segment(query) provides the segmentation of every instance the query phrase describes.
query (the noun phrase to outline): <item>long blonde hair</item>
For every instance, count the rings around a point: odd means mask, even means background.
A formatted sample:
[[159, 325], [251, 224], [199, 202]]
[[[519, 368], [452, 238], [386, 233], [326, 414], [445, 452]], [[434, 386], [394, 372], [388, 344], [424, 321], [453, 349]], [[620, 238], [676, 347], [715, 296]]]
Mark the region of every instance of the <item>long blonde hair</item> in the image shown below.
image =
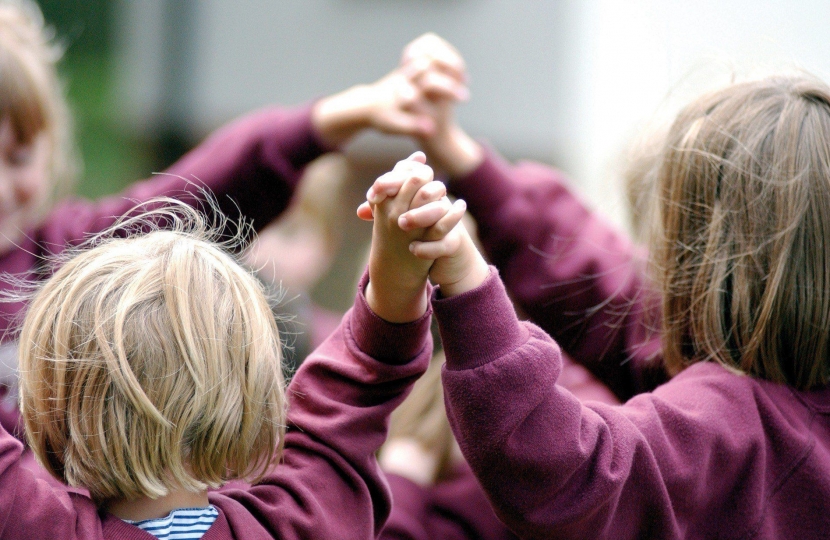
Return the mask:
[[198, 491], [237, 478], [256, 480], [280, 457], [284, 436], [285, 404], [277, 327], [259, 281], [246, 271], [216, 239], [227, 226], [207, 223], [203, 215], [179, 202], [166, 200], [168, 206], [127, 219], [89, 241], [51, 277], [33, 297], [20, 334], [21, 409], [31, 447], [43, 467], [69, 485], [86, 487], [96, 501], [164, 496], [173, 486]]
[[667, 366], [675, 373], [692, 362], [714, 359], [732, 368], [766, 379], [805, 389], [827, 384], [830, 355], [830, 226], [830, 87], [812, 77], [795, 74], [736, 84], [698, 99], [682, 110], [669, 131], [654, 168], [657, 215], [651, 237], [657, 280], [663, 292], [664, 353]]

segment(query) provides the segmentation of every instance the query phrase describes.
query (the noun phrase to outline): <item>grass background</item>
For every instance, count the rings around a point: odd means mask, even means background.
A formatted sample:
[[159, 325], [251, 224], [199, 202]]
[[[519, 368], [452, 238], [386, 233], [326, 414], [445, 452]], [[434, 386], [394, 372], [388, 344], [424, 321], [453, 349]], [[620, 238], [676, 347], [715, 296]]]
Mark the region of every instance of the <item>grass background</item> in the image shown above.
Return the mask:
[[75, 132], [84, 166], [75, 191], [81, 196], [95, 198], [118, 191], [133, 181], [149, 176], [152, 171], [161, 169], [165, 164], [158, 163], [158, 141], [144, 139], [119, 124], [115, 113], [113, 56], [114, 4], [113, 0], [41, 0], [39, 4], [47, 24], [53, 28], [57, 41], [66, 49], [58, 70], [66, 86], [67, 97], [75, 122]]

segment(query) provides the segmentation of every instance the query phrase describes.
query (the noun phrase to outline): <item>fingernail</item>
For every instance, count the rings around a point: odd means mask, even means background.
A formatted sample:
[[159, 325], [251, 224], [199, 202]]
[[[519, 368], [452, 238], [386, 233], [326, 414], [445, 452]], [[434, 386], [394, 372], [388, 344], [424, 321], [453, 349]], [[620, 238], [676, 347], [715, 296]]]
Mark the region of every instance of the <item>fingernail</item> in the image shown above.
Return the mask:
[[414, 243], [410, 243], [408, 247], [409, 247], [410, 252], [414, 253], [415, 249], [415, 247]]
[[403, 229], [404, 228], [408, 225], [408, 218], [403, 215], [399, 217], [398, 222], [399, 227]]

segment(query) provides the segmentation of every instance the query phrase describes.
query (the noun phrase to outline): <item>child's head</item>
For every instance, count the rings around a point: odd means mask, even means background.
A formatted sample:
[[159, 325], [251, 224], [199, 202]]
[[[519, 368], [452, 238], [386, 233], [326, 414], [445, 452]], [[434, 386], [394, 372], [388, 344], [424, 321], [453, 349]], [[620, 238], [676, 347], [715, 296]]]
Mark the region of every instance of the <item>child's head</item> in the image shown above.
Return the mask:
[[71, 136], [70, 118], [56, 69], [60, 51], [53, 42], [36, 5], [27, 0], [0, 2], [0, 252], [4, 251], [27, 230], [42, 218], [51, 201], [68, 193], [74, 178], [75, 160]]
[[280, 456], [283, 441], [285, 410], [277, 327], [259, 282], [214, 241], [197, 213], [179, 209], [185, 216], [174, 219], [174, 229], [103, 240], [66, 262], [33, 297], [20, 335], [21, 405], [29, 441], [40, 462], [58, 478], [74, 486], [86, 487], [97, 501], [163, 496], [171, 487], [199, 491], [234, 478], [255, 479]]
[[675, 371], [692, 362], [712, 358], [744, 372], [804, 389], [827, 383], [830, 363], [830, 227], [830, 88], [812, 77], [801, 75], [740, 83], [700, 98], [683, 109], [670, 129], [654, 171], [654, 189], [659, 200], [653, 249], [664, 300], [664, 346], [666, 363]]

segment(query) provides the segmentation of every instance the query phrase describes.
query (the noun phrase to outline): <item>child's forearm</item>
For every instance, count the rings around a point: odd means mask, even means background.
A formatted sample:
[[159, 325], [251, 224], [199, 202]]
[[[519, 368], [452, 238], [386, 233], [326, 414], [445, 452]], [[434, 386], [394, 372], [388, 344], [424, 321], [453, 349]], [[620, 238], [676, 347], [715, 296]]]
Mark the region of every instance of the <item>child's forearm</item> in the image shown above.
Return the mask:
[[[304, 362], [288, 389], [289, 419], [284, 460], [263, 483], [276, 486], [259, 502], [278, 536], [298, 528], [298, 524], [289, 522], [284, 516], [297, 516], [303, 520], [300, 529], [314, 524], [309, 537], [320, 538], [342, 537], [346, 530], [350, 538], [375, 538], [391, 508], [390, 495], [374, 456], [386, 438], [389, 415], [416, 379], [426, 370], [432, 351], [429, 329], [431, 312], [408, 324], [390, 324], [372, 313], [362, 293], [337, 330]], [[360, 284], [362, 290], [368, 281], [365, 275]], [[279, 508], [269, 510], [270, 504], [278, 504]]]
[[452, 260], [439, 262], [443, 267], [437, 268], [433, 275], [433, 281], [440, 285], [440, 297], [447, 298], [463, 294], [480, 286], [488, 277], [490, 272], [487, 263], [478, 251], [469, 235], [465, 233], [461, 238], [462, 245], [457, 254]]
[[137, 204], [158, 196], [167, 196], [183, 200], [209, 213], [211, 209], [205, 205], [204, 188], [214, 195], [220, 210], [233, 221], [242, 216], [253, 222], [254, 228], [262, 228], [285, 210], [303, 173], [305, 165], [329, 150], [320, 140], [311, 123], [311, 106], [292, 109], [269, 109], [248, 115], [218, 130], [163, 173], [133, 185], [123, 192], [92, 203], [76, 200], [67, 201], [56, 208], [43, 225], [41, 237], [47, 240], [46, 246], [60, 246], [85, 240], [88, 234], [102, 230], [112, 224], [116, 218], [133, 209]]
[[428, 307], [428, 291], [426, 284], [410, 289], [406, 289], [401, 286], [387, 287], [392, 293], [384, 293], [382, 285], [370, 282], [366, 289], [366, 300], [368, 305], [375, 314], [386, 321], [393, 323], [405, 323], [416, 320], [423, 316]]
[[312, 112], [312, 122], [321, 139], [332, 148], [337, 148], [348, 142], [355, 135], [363, 129], [370, 127], [370, 110], [373, 104], [371, 98], [371, 88], [367, 85], [357, 85], [339, 93], [320, 99], [314, 106]]
[[[443, 380], [448, 415], [463, 453], [504, 522], [522, 538], [600, 538], [603, 530], [616, 530], [607, 524], [626, 517], [614, 514], [614, 509], [622, 507], [620, 494], [634, 457], [642, 449], [635, 444], [626, 445], [622, 458], [612, 454], [617, 440], [611, 441], [604, 420], [556, 384], [562, 367], [560, 351], [556, 344], [537, 327], [519, 321], [495, 272], [481, 287], [454, 298], [433, 300], [447, 359]], [[636, 498], [649, 490], [659, 491], [659, 475], [653, 466], [636, 482], [629, 496]], [[631, 427], [621, 420], [614, 425], [616, 438], [632, 443], [639, 435], [636, 429], [616, 429]], [[580, 511], [591, 517], [583, 520]], [[653, 483], [644, 488], [646, 478]]]
[[422, 140], [422, 145], [431, 163], [448, 174], [451, 179], [466, 176], [477, 168], [484, 159], [484, 152], [480, 144], [473, 139], [455, 123], [430, 138]]

